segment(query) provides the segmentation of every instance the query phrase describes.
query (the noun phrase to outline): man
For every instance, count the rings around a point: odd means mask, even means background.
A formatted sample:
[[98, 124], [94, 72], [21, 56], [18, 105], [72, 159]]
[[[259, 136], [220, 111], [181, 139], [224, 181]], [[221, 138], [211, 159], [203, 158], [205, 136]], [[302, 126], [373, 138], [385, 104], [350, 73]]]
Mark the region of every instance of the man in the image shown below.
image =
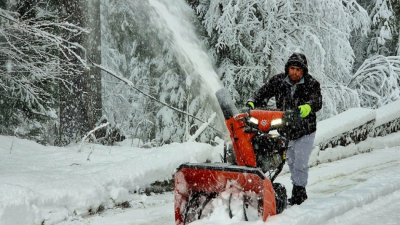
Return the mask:
[[304, 54], [298, 53], [293, 53], [289, 58], [285, 66], [285, 72], [275, 75], [248, 99], [247, 105], [253, 109], [258, 106], [264, 106], [270, 97], [275, 97], [277, 108], [282, 111], [291, 110], [298, 110], [300, 119], [295, 120], [294, 124], [288, 126], [277, 131], [289, 140], [289, 146], [286, 155], [288, 164], [291, 174], [291, 178], [293, 186], [292, 192], [292, 196], [289, 200], [289, 205], [300, 204], [307, 199], [306, 188], [308, 177], [308, 162], [313, 146], [316, 130], [316, 112], [320, 110], [322, 106], [322, 96], [319, 82], [312, 77], [308, 72], [307, 60]]

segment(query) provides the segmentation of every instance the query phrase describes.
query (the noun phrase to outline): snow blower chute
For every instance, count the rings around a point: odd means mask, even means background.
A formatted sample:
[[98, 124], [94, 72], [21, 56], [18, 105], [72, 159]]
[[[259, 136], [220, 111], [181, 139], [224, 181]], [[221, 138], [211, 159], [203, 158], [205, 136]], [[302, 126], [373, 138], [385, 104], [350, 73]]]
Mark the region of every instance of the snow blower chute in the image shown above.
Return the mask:
[[[187, 163], [180, 165], [175, 174], [175, 220], [177, 225], [184, 225], [212, 214], [215, 206], [213, 201], [218, 198], [227, 204], [227, 210], [231, 219], [235, 213], [241, 213], [241, 218], [247, 220], [256, 213], [256, 218], [261, 217], [265, 222], [268, 216], [282, 212], [286, 207], [287, 197], [285, 187], [278, 183], [274, 183], [276, 176], [280, 173], [285, 162], [285, 157], [288, 141], [278, 134], [270, 134], [269, 132], [283, 126], [289, 125], [294, 117], [294, 112], [273, 111], [259, 109], [253, 110], [247, 109], [241, 114], [234, 105], [224, 88], [215, 93], [218, 100], [224, 116], [226, 125], [229, 131], [233, 149], [226, 148], [223, 163]], [[242, 203], [242, 209], [233, 209], [233, 201]]]

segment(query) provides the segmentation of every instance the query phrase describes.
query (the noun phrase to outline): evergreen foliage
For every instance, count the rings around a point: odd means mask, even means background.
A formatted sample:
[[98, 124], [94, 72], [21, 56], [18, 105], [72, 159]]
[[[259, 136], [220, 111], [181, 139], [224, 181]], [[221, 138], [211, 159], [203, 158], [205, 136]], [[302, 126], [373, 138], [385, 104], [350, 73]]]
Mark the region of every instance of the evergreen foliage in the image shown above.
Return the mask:
[[[208, 118], [211, 113], [208, 104], [204, 104], [207, 98], [200, 88], [200, 78], [194, 76], [195, 71], [182, 67], [174, 48], [171, 35], [167, 30], [158, 30], [163, 28], [157, 26], [163, 22], [157, 20], [155, 13], [147, 3], [137, 2], [120, 2], [104, 1], [108, 7], [103, 9], [103, 59], [104, 65], [132, 82], [137, 88], [171, 106], [182, 110], [201, 118]], [[145, 142], [149, 142], [154, 145], [165, 144], [173, 142], [182, 142], [187, 140], [189, 128], [194, 124], [202, 124], [197, 121], [156, 102], [118, 82], [113, 78], [104, 76], [104, 89], [107, 94], [103, 96], [103, 107], [106, 116], [111, 122], [124, 131], [126, 136], [139, 139]], [[214, 131], [207, 131], [199, 138], [203, 141], [209, 141]]]
[[[130, 80], [135, 86], [143, 91], [147, 94], [156, 95], [156, 78], [159, 72], [157, 68], [160, 66], [158, 63], [162, 57], [163, 44], [157, 37], [157, 32], [149, 25], [149, 17], [145, 10], [141, 10], [139, 5], [134, 1], [129, 4], [125, 2], [104, 1], [102, 12], [102, 44], [102, 61], [104, 65], [122, 76]], [[108, 120], [115, 126], [121, 128], [128, 137], [143, 139], [144, 142], [148, 142], [154, 139], [155, 131], [155, 114], [157, 113], [154, 102], [134, 90], [130, 89], [124, 84], [119, 82], [114, 78], [107, 76], [103, 76], [103, 91], [108, 94], [103, 95], [103, 105], [104, 113]], [[147, 7], [145, 3], [143, 7]]]
[[[230, 92], [237, 107], [242, 108], [250, 95], [272, 76], [283, 71], [288, 57], [295, 51], [304, 53], [308, 57], [309, 72], [321, 83], [324, 105], [318, 116], [319, 121], [328, 118], [351, 108], [358, 107], [377, 108], [399, 99], [400, 69], [400, 41], [399, 37], [400, 15], [400, 3], [396, 0], [276, 0], [272, 1], [258, 0], [185, 0], [190, 7], [173, 0], [126, 1], [101, 0], [101, 65], [132, 82], [135, 87], [163, 102], [206, 121], [218, 108], [214, 97], [207, 88], [199, 74], [198, 68], [180, 53], [172, 33], [151, 4], [165, 4], [170, 11], [182, 6], [185, 22], [193, 25], [202, 45], [224, 87]], [[86, 95], [90, 89], [90, 79], [83, 80], [82, 87], [78, 78], [82, 75], [87, 76], [85, 69], [88, 65], [83, 54], [88, 48], [75, 38], [88, 31], [82, 28], [84, 24], [60, 22], [59, 1], [29, 0], [19, 0], [11, 7], [0, 1], [0, 134], [21, 135], [52, 145], [55, 136], [60, 135], [55, 127], [68, 126], [66, 119], [84, 126], [79, 120], [80, 110], [93, 111]], [[194, 132], [193, 128], [201, 126], [202, 122], [157, 103], [111, 76], [102, 74], [102, 100], [96, 103], [102, 105], [102, 117], [128, 137], [135, 138], [150, 146], [186, 141]], [[59, 124], [60, 114], [59, 109], [66, 109], [68, 101], [60, 101], [65, 100], [82, 102], [81, 107], [69, 107], [67, 112], [72, 117], [65, 117]], [[206, 129], [196, 140], [203, 142], [212, 142], [217, 133], [212, 129]], [[223, 118], [216, 118], [214, 125], [217, 129], [224, 129]], [[71, 130], [71, 135], [82, 136], [75, 130]], [[85, 126], [83, 133], [93, 127]]]
[[348, 85], [349, 88], [357, 90], [361, 103], [361, 107], [370, 108], [378, 108], [388, 104], [389, 103], [400, 99], [400, 56], [393, 56], [385, 57], [381, 55], [377, 55], [366, 59], [361, 66], [353, 76]]
[[69, 83], [61, 77], [67, 67], [74, 67], [65, 56], [59, 53], [63, 50], [67, 52], [80, 46], [72, 45], [67, 40], [58, 36], [57, 32], [66, 31], [72, 36], [85, 31], [75, 25], [58, 22], [54, 8], [51, 2], [35, 1], [20, 1], [15, 5], [10, 5], [11, 11], [0, 9], [0, 98], [1, 134], [16, 135], [33, 139], [43, 143], [52, 142], [56, 133], [55, 130], [51, 130], [57, 116], [55, 112], [58, 104], [58, 82]]
[[351, 40], [355, 53], [355, 62], [354, 71], [361, 66], [365, 60], [376, 55], [391, 56], [399, 55], [399, 31], [398, 27], [400, 26], [400, 3], [396, 0], [358, 0], [359, 4], [366, 9], [371, 20], [370, 31], [367, 36], [361, 36], [354, 34]]
[[325, 104], [319, 119], [328, 118], [349, 108], [360, 106], [355, 92], [347, 89], [344, 84], [350, 79], [354, 58], [354, 53], [349, 41], [351, 33], [357, 31], [359, 36], [367, 34], [369, 19], [365, 10], [353, 1], [312, 0], [300, 1], [269, 1], [253, 0], [245, 1], [223, 0], [221, 1], [189, 1], [196, 10], [198, 17], [202, 22], [207, 31], [211, 48], [213, 49], [217, 58], [218, 73], [225, 86], [232, 94], [238, 106], [243, 105], [251, 94], [273, 75], [283, 71], [286, 62], [289, 55], [296, 51], [304, 53], [308, 58], [310, 73], [322, 83], [324, 99], [333, 99], [338, 96], [342, 96], [344, 102]]

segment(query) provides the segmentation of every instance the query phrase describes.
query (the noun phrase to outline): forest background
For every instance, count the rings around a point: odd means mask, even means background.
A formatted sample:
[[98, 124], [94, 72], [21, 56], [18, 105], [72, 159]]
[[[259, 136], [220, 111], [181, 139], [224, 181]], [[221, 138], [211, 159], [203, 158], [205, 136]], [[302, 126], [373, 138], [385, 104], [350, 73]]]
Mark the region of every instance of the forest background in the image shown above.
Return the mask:
[[[194, 131], [219, 110], [212, 92], [205, 86], [197, 69], [185, 60], [174, 45], [173, 36], [151, 3], [168, 3], [168, 0], [58, 0], [0, 0], [0, 135], [10, 135], [35, 140], [41, 144], [64, 146], [90, 136], [93, 141], [111, 145], [115, 141], [125, 138], [139, 139], [140, 147], [155, 146], [189, 140]], [[198, 40], [211, 63], [219, 79], [231, 95], [237, 107], [242, 108], [250, 95], [273, 75], [282, 72], [288, 57], [295, 51], [302, 52], [307, 56], [310, 73], [320, 82], [324, 101], [323, 108], [318, 114], [318, 120], [324, 120], [354, 107], [378, 108], [400, 98], [400, 0], [253, 0], [177, 0], [172, 4], [165, 4], [172, 10], [177, 7], [184, 12], [184, 21], [195, 28]], [[216, 118], [212, 124], [213, 129], [206, 129], [197, 137], [196, 141], [211, 143], [224, 131], [223, 118]], [[268, 105], [274, 105], [272, 98]]]

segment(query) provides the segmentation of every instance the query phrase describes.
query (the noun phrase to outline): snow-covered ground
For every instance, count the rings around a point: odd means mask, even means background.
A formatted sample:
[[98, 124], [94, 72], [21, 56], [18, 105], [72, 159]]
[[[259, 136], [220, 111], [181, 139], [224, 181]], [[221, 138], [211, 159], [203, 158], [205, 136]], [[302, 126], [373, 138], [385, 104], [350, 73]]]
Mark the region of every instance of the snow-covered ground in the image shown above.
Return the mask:
[[[219, 155], [222, 151], [222, 146], [213, 147], [209, 145], [195, 142], [167, 145], [159, 148], [147, 149], [132, 147], [129, 141], [113, 147], [88, 144], [70, 146], [63, 148], [42, 146], [34, 142], [6, 136], [0, 136], [0, 174], [0, 224], [4, 225], [25, 224], [42, 224], [79, 225], [84, 224], [97, 225], [116, 224], [121, 225], [174, 224], [173, 193], [155, 194], [149, 196], [132, 193], [136, 190], [158, 180], [169, 179], [179, 165], [184, 162], [203, 162], [207, 159], [219, 162]], [[288, 208], [282, 214], [268, 218], [267, 224], [364, 224], [368, 223], [391, 224], [398, 224], [400, 217], [398, 210], [400, 203], [400, 147], [391, 147], [400, 144], [400, 133], [395, 133], [387, 136], [366, 140], [376, 148], [367, 153], [359, 154], [329, 163], [320, 164], [311, 168], [308, 189], [309, 199], [302, 205]], [[246, 222], [227, 218], [227, 214], [220, 215], [194, 222], [195, 225], [212, 224], [264, 224], [261, 220]], [[288, 172], [277, 177], [277, 182], [283, 183], [290, 194], [291, 188]], [[117, 205], [128, 200], [132, 208], [122, 208]], [[89, 211], [95, 212], [101, 204], [105, 210], [88, 216]]]
[[88, 144], [72, 146], [64, 148], [43, 146], [31, 141], [19, 139], [15, 137], [0, 136], [0, 152], [2, 156], [0, 160], [0, 224], [40, 224], [44, 220], [46, 224], [55, 224], [69, 218], [87, 214], [89, 210], [96, 211], [100, 205], [109, 208], [131, 199], [129, 193], [147, 185], [157, 180], [171, 179], [174, 171], [184, 161], [201, 162], [210, 157], [218, 159], [218, 155], [214, 148], [206, 144], [187, 142], [189, 143], [166, 145], [160, 148], [147, 149], [131, 147], [114, 147]]

